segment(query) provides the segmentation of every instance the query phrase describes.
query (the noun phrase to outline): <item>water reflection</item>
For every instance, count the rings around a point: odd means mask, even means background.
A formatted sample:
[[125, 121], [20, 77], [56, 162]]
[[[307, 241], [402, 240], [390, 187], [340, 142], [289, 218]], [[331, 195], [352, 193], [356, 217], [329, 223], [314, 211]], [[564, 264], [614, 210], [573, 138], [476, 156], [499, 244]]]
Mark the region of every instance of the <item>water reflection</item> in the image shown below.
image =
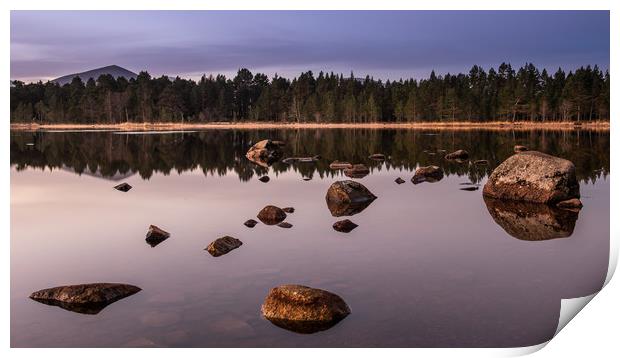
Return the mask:
[[539, 241], [570, 237], [573, 233], [579, 213], [571, 210], [560, 209], [543, 204], [532, 203], [501, 200], [485, 197], [484, 198], [485, 203], [490, 214], [496, 223], [504, 229], [511, 236], [521, 240], [530, 241]]

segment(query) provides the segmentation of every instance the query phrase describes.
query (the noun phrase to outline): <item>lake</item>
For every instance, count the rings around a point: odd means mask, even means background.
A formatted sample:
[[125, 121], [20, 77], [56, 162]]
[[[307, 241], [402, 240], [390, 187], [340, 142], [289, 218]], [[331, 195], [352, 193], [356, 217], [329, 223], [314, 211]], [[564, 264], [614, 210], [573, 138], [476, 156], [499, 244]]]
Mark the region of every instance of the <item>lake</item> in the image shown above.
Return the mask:
[[[561, 299], [587, 296], [601, 289], [608, 270], [610, 228], [610, 136], [608, 131], [488, 131], [341, 129], [212, 130], [184, 132], [46, 131], [10, 132], [11, 186], [11, 346], [18, 347], [514, 347], [535, 345], [549, 340], [557, 329]], [[512, 154], [516, 144], [571, 160], [575, 164], [584, 208], [578, 213], [538, 206], [515, 207], [482, 199], [482, 186], [493, 169]], [[324, 289], [340, 295], [351, 308], [351, 314], [332, 328], [312, 334], [299, 334], [276, 326], [261, 316], [260, 308], [270, 288], [289, 282]], [[97, 314], [81, 314], [30, 300], [30, 293], [43, 288], [91, 282], [120, 282], [139, 286], [143, 291], [107, 306]], [[328, 165], [335, 160], [367, 164], [371, 174], [357, 180], [379, 197], [361, 212], [345, 217], [333, 217], [324, 198], [331, 183], [348, 178]], [[244, 155], [252, 143], [267, 138], [284, 141], [285, 157], [321, 155], [317, 162], [285, 164], [280, 161], [267, 168], [250, 162]], [[242, 224], [269, 204], [296, 208], [285, 220], [294, 226], [288, 229], [261, 224], [251, 229]], [[442, 167], [446, 175], [439, 182], [414, 185], [410, 180], [416, 167], [433, 164]], [[215, 258], [204, 250], [210, 242], [227, 234], [243, 241], [242, 247]], [[144, 239], [150, 223], [171, 233], [171, 237], [152, 248]], [[443, 150], [451, 151], [465, 148], [472, 160], [462, 163], [445, 161]], [[360, 225], [349, 233], [336, 232], [331, 225], [346, 217]], [[122, 181], [134, 186], [128, 193], [112, 189]], [[368, 159], [372, 153], [386, 154], [385, 162]], [[478, 158], [488, 160], [488, 166], [471, 163]], [[257, 179], [265, 174], [271, 178], [266, 184]], [[398, 176], [406, 181], [400, 185], [394, 182]]]

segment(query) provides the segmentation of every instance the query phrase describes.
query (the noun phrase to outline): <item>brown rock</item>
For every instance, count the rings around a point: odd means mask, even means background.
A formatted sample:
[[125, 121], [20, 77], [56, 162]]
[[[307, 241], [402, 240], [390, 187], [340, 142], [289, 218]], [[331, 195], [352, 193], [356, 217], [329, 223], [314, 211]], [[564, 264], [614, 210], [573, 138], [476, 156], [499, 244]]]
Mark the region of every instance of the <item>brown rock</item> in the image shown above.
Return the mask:
[[269, 176], [265, 175], [265, 176], [260, 177], [258, 180], [264, 183], [266, 183], [270, 181], [270, 180]]
[[34, 300], [46, 304], [60, 307], [67, 310], [84, 314], [97, 314], [108, 305], [112, 303], [141, 291], [139, 287], [131, 285], [116, 283], [92, 283], [90, 284], [84, 284], [54, 287], [34, 292], [28, 297]]
[[363, 164], [355, 164], [350, 168], [344, 169], [344, 173], [347, 177], [354, 178], [362, 178], [369, 174], [370, 172], [369, 168], [368, 168]]
[[240, 240], [229, 236], [225, 236], [217, 239], [210, 243], [206, 249], [212, 256], [217, 257], [221, 256], [239, 247], [243, 244]]
[[287, 222], [282, 222], [276, 225], [279, 227], [284, 228], [289, 229], [287, 228], [292, 228], [293, 226], [293, 225]]
[[280, 327], [294, 332], [307, 334], [325, 330], [332, 327], [351, 313], [350, 309], [343, 299], [337, 295], [327, 291], [299, 285], [283, 285], [275, 288], [271, 289], [262, 306], [261, 311], [264, 317], [274, 324]]
[[348, 180], [334, 182], [329, 188], [326, 195], [326, 200], [328, 208], [333, 216], [353, 215], [359, 213], [374, 201], [377, 197], [364, 186], [357, 182]]
[[152, 247], [154, 247], [158, 245], [165, 240], [170, 237], [170, 234], [167, 232], [154, 225], [150, 225], [148, 231], [146, 235], [146, 242]]
[[266, 167], [272, 164], [277, 161], [281, 158], [283, 154], [281, 149], [279, 145], [270, 140], [263, 140], [258, 142], [251, 147], [246, 154], [246, 158], [253, 162], [262, 166]]
[[401, 184], [405, 183], [405, 180], [401, 179], [403, 178], [397, 177], [399, 178], [395, 179], [395, 181], [397, 184]]
[[575, 173], [575, 168], [572, 162], [535, 151], [529, 151], [516, 154], [508, 158], [493, 171], [483, 189], [483, 195], [493, 198], [551, 204], [574, 198], [579, 198], [579, 185]]
[[258, 223], [257, 221], [253, 219], [250, 219], [245, 222], [244, 223], [245, 226], [251, 228], [252, 228]]
[[292, 207], [284, 207], [286, 208], [282, 208], [282, 212], [283, 211], [286, 213], [294, 213], [295, 209]]
[[473, 164], [478, 165], [488, 165], [488, 161], [486, 160], [477, 160], [473, 162], [475, 163]]
[[457, 151], [450, 153], [445, 156], [445, 159], [450, 160], [465, 160], [469, 158], [469, 154], [467, 151], [463, 150], [457, 150]]
[[340, 232], [347, 233], [351, 232], [351, 231], [357, 227], [359, 226], [348, 219], [346, 219], [337, 222], [333, 224], [333, 229]]
[[578, 199], [576, 198], [572, 198], [574, 199], [565, 200], [557, 203], [556, 205], [558, 208], [567, 209], [575, 209], [580, 210], [583, 206], [582, 202]]
[[259, 212], [257, 216], [259, 220], [265, 224], [270, 225], [275, 225], [283, 221], [287, 216], [285, 212], [280, 208], [272, 205], [268, 205]]
[[515, 145], [514, 148], [514, 152], [517, 153], [521, 152], [528, 151], [528, 148], [524, 146], [520, 145]]
[[335, 161], [330, 164], [330, 169], [334, 170], [347, 169], [352, 167], [352, 164], [347, 162], [346, 162]]
[[383, 161], [387, 158], [385, 156], [384, 154], [376, 153], [371, 155], [370, 154], [369, 158], [374, 160]]
[[442, 169], [439, 167], [430, 165], [432, 166], [421, 167], [417, 168], [415, 173], [411, 180], [414, 184], [418, 184], [423, 182], [427, 182], [432, 183], [439, 181], [443, 178], [444, 174]]
[[123, 183], [119, 184], [114, 187], [115, 189], [124, 192], [128, 192], [131, 188], [132, 190], [132, 186], [127, 183]]

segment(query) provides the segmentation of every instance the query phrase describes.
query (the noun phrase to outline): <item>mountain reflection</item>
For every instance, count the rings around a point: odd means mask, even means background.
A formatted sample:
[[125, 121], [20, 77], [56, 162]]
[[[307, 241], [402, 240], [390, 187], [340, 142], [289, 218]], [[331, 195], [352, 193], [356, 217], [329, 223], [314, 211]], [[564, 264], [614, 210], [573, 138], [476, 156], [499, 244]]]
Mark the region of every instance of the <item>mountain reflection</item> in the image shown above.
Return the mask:
[[[144, 180], [156, 173], [169, 174], [175, 171], [179, 173], [199, 169], [206, 175], [226, 175], [233, 171], [243, 182], [271, 172], [277, 173], [293, 171], [305, 178], [335, 176], [338, 172], [329, 169], [329, 163], [334, 160], [365, 164], [372, 172], [393, 169], [413, 171], [417, 166], [438, 165], [449, 175], [467, 176], [471, 182], [478, 183], [500, 163], [513, 153], [513, 145], [518, 144], [574, 161], [578, 179], [593, 182], [601, 175], [609, 174], [610, 139], [609, 132], [580, 130], [570, 131], [441, 131], [434, 133], [412, 130], [344, 129], [273, 129], [269, 130], [210, 130], [187, 133], [167, 133], [147, 135], [117, 132], [11, 132], [10, 148], [10, 162], [18, 171], [28, 168], [71, 170], [78, 174], [94, 175], [114, 181], [137, 172]], [[269, 168], [254, 164], [244, 157], [251, 144], [266, 138], [282, 140], [287, 143], [283, 148], [285, 156], [294, 157], [320, 155], [322, 159], [312, 163], [275, 163]], [[449, 162], [443, 159], [443, 150], [451, 151], [458, 149], [469, 150], [471, 160], [488, 159], [488, 166]], [[383, 153], [388, 158], [384, 163], [368, 159], [371, 153]]]

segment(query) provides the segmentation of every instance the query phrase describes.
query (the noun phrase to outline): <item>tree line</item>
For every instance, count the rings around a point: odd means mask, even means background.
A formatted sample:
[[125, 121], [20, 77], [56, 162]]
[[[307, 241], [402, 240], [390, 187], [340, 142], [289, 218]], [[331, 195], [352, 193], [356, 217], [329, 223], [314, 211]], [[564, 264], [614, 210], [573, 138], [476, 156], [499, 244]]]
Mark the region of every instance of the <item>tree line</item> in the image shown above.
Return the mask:
[[348, 75], [320, 72], [317, 76], [310, 70], [291, 80], [275, 75], [270, 81], [267, 75], [260, 73], [253, 74], [243, 67], [232, 80], [223, 75], [203, 75], [198, 81], [177, 77], [173, 79], [166, 76], [154, 78], [143, 70], [135, 79], [115, 78], [111, 75], [102, 75], [96, 80], [90, 79], [85, 83], [78, 77], [63, 86], [51, 81], [26, 84], [20, 81], [11, 81], [10, 117], [12, 122], [65, 123], [177, 122], [192, 123], [227, 121], [324, 122], [343, 122], [354, 123], [377, 122], [454, 121], [580, 121], [609, 120], [610, 106], [610, 74], [596, 67], [586, 66], [567, 73], [561, 68], [551, 75], [545, 68], [541, 71], [530, 63], [516, 70], [509, 64], [503, 63], [497, 69], [491, 68], [487, 71], [475, 64], [467, 74], [437, 76], [433, 70], [428, 78], [381, 82], [369, 76], [362, 78]]

